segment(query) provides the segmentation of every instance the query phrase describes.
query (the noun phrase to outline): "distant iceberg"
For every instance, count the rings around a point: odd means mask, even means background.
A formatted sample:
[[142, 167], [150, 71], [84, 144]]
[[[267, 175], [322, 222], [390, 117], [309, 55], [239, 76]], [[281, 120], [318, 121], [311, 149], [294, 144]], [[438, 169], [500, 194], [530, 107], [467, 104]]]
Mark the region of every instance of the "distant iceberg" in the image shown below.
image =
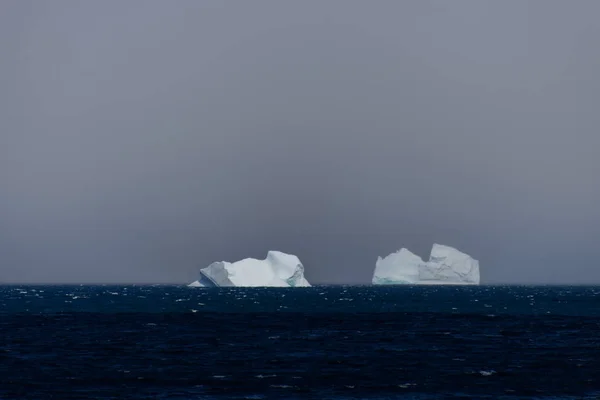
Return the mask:
[[472, 285], [478, 285], [480, 281], [479, 261], [464, 253], [449, 246], [434, 244], [432, 248], [429, 261], [425, 262], [418, 256], [404, 248], [383, 258], [378, 257], [372, 281], [376, 285], [393, 285], [402, 284], [423, 285], [427, 284], [434, 285], [449, 285], [453, 284]]
[[297, 256], [277, 251], [269, 251], [264, 260], [248, 258], [232, 263], [224, 261], [215, 262], [200, 270], [200, 276], [198, 280], [187, 285], [191, 287], [307, 287], [311, 286], [304, 276], [304, 268]]

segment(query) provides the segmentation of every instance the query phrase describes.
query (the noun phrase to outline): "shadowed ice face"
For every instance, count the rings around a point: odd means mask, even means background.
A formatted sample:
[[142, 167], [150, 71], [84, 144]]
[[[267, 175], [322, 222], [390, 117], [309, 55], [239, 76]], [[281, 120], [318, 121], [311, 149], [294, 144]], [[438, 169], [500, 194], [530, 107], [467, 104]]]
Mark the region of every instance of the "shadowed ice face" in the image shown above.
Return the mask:
[[299, 255], [311, 283], [370, 283], [376, 258], [406, 246], [426, 259], [433, 242], [454, 246], [480, 260], [483, 283], [599, 283], [600, 269], [594, 254], [600, 231], [600, 186], [598, 182], [600, 138], [599, 23], [600, 4], [594, 1], [563, 2], [555, 1], [381, 1], [374, 4], [357, 1], [304, 2], [134, 1], [79, 2], [63, 0], [50, 3], [9, 0], [0, 5], [0, 209], [0, 281], [49, 282], [190, 282], [201, 268], [215, 261], [265, 256], [270, 248]]

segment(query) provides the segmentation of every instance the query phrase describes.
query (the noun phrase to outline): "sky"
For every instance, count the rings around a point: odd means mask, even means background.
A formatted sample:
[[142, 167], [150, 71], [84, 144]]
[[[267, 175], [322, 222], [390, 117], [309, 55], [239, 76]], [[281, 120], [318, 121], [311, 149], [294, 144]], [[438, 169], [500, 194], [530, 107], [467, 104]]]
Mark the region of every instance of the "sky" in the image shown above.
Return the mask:
[[0, 8], [0, 283], [139, 282], [185, 283], [195, 280], [199, 269], [214, 261], [264, 257], [269, 249], [299, 255], [310, 283], [369, 284], [377, 258], [406, 247], [427, 259], [433, 242], [454, 246], [480, 260], [482, 284], [600, 284], [597, 241], [600, 236], [600, 23], [600, 3], [595, 0], [562, 1], [322, 0], [289, 1], [151, 0], [57, 1], [4, 0]]

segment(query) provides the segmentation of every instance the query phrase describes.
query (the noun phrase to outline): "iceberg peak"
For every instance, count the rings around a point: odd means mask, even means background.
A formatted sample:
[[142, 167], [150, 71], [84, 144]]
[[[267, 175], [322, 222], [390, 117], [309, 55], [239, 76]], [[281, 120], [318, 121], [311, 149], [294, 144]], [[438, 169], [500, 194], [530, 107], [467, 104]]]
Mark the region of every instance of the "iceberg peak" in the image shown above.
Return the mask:
[[378, 257], [375, 268], [372, 283], [377, 285], [392, 284], [435, 284], [439, 285], [452, 284], [480, 284], [479, 261], [464, 253], [452, 247], [435, 243], [432, 247], [429, 260], [425, 262], [418, 256], [404, 248], [383, 258]]

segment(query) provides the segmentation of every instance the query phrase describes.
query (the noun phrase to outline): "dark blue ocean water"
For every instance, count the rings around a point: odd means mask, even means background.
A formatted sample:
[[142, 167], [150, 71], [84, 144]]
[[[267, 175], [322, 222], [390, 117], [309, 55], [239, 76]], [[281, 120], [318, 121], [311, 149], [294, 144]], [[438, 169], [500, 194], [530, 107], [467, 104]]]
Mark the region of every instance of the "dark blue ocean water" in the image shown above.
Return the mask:
[[0, 399], [281, 399], [434, 399], [443, 398], [480, 399], [600, 399], [600, 287], [428, 287], [320, 287], [289, 289], [268, 288], [262, 289], [233, 288], [207, 289], [167, 286], [0, 286]]

